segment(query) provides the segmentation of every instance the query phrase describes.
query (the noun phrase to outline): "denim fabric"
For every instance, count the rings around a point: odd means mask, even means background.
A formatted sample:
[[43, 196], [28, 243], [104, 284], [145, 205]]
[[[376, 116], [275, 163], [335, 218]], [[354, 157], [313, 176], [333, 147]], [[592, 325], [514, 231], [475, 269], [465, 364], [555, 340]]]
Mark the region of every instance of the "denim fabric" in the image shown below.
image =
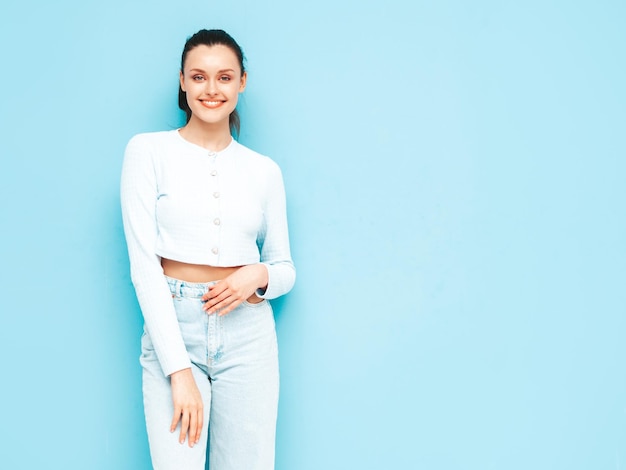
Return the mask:
[[209, 470], [274, 470], [274, 455], [279, 383], [278, 372], [278, 355], [273, 311], [267, 300], [254, 304], [245, 302], [225, 316], [208, 315], [202, 309], [203, 304], [201, 297], [212, 283], [193, 283], [167, 278], [183, 339], [192, 363], [192, 371], [205, 403], [205, 419], [200, 442], [192, 448], [178, 442], [179, 432], [169, 433], [173, 412], [170, 381], [163, 373], [148, 333], [144, 332], [142, 339], [142, 354], [144, 407], [153, 466], [155, 470], [204, 470], [208, 446]]

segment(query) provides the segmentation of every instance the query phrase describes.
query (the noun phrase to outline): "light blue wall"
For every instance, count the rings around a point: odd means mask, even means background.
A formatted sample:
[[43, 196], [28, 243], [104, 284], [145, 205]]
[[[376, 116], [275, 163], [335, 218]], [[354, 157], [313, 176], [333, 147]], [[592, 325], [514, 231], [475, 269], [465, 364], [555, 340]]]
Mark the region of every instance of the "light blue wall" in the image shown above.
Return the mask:
[[118, 181], [124, 144], [136, 132], [173, 128], [181, 123], [175, 104], [178, 57], [186, 37], [201, 27], [224, 27], [240, 41], [249, 57], [249, 87], [242, 102], [242, 142], [273, 157], [282, 166], [287, 187], [294, 259], [299, 269], [296, 289], [276, 305], [282, 376], [277, 469], [577, 470], [626, 468], [626, 239], [625, 203], [626, 147], [626, 4], [621, 1], [335, 1], [88, 1], [9, 1], [0, 4], [1, 99], [0, 180], [1, 211], [0, 278], [4, 291], [0, 327], [1, 469], [141, 470], [150, 468], [142, 413], [138, 357], [141, 319], [130, 283], [119, 210]]

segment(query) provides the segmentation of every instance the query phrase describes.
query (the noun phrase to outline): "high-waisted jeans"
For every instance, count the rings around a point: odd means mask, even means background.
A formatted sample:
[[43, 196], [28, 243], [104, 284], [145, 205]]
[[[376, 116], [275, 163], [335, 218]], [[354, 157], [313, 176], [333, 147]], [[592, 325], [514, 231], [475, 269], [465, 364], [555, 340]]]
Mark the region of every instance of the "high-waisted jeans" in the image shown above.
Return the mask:
[[245, 302], [225, 316], [209, 315], [203, 310], [201, 297], [212, 283], [193, 283], [167, 278], [183, 338], [192, 363], [192, 371], [204, 402], [204, 424], [200, 441], [192, 448], [178, 442], [180, 429], [171, 434], [169, 429], [173, 414], [173, 406], [170, 379], [164, 375], [147, 332], [142, 336], [142, 354], [144, 406], [152, 461], [155, 470], [205, 470], [207, 449], [210, 470], [273, 470], [279, 384], [277, 343], [273, 314], [270, 304], [265, 300], [257, 304]]

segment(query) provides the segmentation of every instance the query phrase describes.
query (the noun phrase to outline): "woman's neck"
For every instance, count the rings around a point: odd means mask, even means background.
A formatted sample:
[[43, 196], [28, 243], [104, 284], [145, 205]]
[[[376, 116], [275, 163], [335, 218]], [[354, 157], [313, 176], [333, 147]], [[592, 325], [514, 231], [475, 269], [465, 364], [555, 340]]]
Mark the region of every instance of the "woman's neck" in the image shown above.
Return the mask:
[[178, 131], [185, 140], [202, 147], [208, 150], [217, 152], [223, 150], [231, 143], [232, 139], [228, 122], [215, 124], [202, 122], [192, 117], [189, 122], [182, 128]]

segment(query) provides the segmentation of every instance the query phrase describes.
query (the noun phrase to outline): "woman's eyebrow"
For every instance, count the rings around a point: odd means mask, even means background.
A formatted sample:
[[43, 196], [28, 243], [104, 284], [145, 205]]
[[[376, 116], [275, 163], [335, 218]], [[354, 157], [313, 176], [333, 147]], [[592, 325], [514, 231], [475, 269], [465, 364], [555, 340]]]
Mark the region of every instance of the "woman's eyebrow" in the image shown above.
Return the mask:
[[[190, 69], [189, 72], [195, 72], [206, 73], [206, 71], [202, 69], [196, 68], [192, 68], [194, 69]], [[217, 73], [234, 72], [236, 71], [233, 69], [222, 69], [217, 71], [219, 72]]]

